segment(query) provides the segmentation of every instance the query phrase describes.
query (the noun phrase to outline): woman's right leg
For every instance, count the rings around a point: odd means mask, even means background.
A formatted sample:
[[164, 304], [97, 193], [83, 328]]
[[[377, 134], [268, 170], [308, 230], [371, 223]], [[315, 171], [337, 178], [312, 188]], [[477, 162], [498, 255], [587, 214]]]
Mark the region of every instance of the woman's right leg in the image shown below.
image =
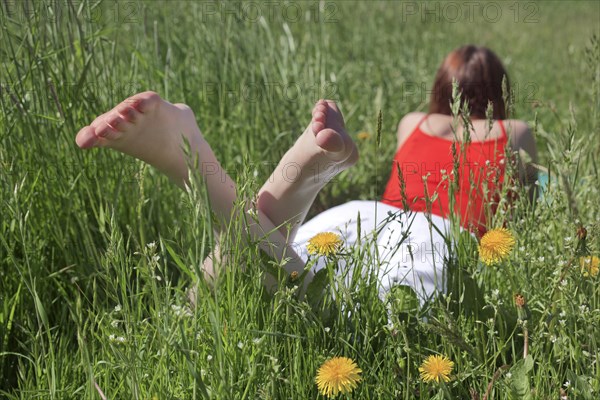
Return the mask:
[[343, 117], [335, 102], [320, 100], [313, 109], [311, 122], [305, 131], [283, 157], [268, 180], [259, 191], [257, 203], [258, 209], [263, 212], [274, 224], [278, 226], [282, 235], [288, 238], [288, 242], [293, 242], [298, 228], [303, 222], [309, 209], [320, 190], [337, 175], [358, 161], [358, 152], [354, 143], [345, 130]]

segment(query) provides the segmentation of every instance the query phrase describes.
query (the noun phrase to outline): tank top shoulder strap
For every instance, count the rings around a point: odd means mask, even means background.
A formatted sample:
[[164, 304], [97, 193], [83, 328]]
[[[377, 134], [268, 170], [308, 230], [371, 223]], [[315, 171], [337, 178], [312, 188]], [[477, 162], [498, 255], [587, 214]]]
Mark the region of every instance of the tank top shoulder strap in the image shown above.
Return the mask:
[[416, 133], [419, 131], [420, 133], [420, 128], [421, 124], [425, 121], [429, 114], [426, 114], [420, 119], [418, 124], [414, 127], [408, 136], [403, 140], [401, 145], [397, 148], [396, 155], [397, 156], [407, 144], [408, 143], [412, 142], [419, 139], [417, 138], [420, 135]]
[[430, 114], [429, 115], [428, 113], [424, 115], [419, 122], [413, 131], [413, 133], [418, 129], [420, 129], [420, 127], [424, 121], [428, 118]]
[[501, 129], [502, 134], [502, 138], [506, 139], [508, 138], [506, 130], [504, 124], [503, 120], [497, 120], [498, 123]]

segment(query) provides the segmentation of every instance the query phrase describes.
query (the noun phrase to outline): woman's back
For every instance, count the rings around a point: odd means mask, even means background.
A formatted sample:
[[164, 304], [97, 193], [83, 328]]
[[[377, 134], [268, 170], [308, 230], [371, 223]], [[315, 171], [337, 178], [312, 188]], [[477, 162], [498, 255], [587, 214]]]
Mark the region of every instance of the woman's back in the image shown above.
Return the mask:
[[[472, 121], [472, 128], [468, 131], [459, 125], [454, 132], [452, 126], [453, 118], [446, 115], [438, 114], [410, 113], [401, 121], [398, 131], [398, 149], [394, 158], [392, 171], [381, 202], [399, 207], [407, 206], [414, 211], [427, 212], [447, 218], [453, 209], [460, 217], [460, 222], [463, 227], [484, 234], [490, 214], [494, 212], [503, 181], [506, 167], [506, 151], [518, 143], [517, 137], [529, 134], [525, 122], [512, 120], [491, 122], [478, 119]], [[459, 180], [454, 179], [455, 161]], [[456, 188], [450, 189], [450, 182], [456, 182]], [[404, 182], [401, 183], [398, 168], [400, 168]], [[507, 133], [506, 125], [511, 129], [510, 139]]]
[[[452, 129], [454, 117], [442, 114], [428, 114], [420, 112], [414, 112], [406, 115], [400, 123], [397, 131], [398, 143], [398, 149], [406, 139], [414, 132], [417, 127], [425, 134], [430, 136], [453, 141], [457, 140], [463, 142], [465, 135], [465, 129], [461, 123], [456, 129], [456, 135]], [[528, 129], [527, 125], [524, 121], [516, 120], [503, 120], [501, 126], [496, 119], [490, 128], [489, 121], [482, 119], [475, 119], [471, 121], [473, 129], [469, 131], [469, 138], [471, 142], [483, 141], [498, 138], [502, 136], [504, 132], [511, 138], [524, 134]]]

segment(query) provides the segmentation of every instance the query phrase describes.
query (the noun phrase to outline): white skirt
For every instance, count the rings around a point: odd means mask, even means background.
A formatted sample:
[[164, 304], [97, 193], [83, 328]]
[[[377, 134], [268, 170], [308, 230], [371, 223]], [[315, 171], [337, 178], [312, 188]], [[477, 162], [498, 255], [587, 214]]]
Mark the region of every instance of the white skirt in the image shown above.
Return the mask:
[[[294, 247], [299, 256], [306, 262], [310, 259], [307, 249], [308, 241], [315, 235], [322, 232], [333, 232], [341, 235], [346, 251], [356, 247], [359, 236], [361, 245], [370, 247], [366, 250], [371, 255], [365, 258], [370, 265], [363, 266], [363, 271], [374, 268], [378, 281], [378, 288], [382, 300], [394, 285], [409, 285], [415, 292], [421, 304], [433, 297], [435, 293], [445, 291], [445, 268], [448, 251], [444, 238], [449, 228], [448, 221], [442, 217], [411, 211], [406, 213], [395, 207], [376, 201], [352, 201], [323, 212], [301, 226], [294, 241]], [[316, 261], [314, 273], [326, 266], [326, 259], [322, 257]], [[345, 262], [341, 259], [337, 267], [351, 280], [352, 271], [345, 271]], [[360, 233], [358, 220], [360, 214]]]

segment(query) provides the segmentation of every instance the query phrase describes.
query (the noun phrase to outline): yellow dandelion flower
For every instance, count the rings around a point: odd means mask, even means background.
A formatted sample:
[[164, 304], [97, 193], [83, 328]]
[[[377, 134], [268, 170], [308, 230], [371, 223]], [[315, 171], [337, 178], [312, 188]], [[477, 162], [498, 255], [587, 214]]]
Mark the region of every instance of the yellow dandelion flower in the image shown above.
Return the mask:
[[579, 262], [580, 260], [580, 265], [583, 275], [587, 277], [590, 276], [594, 277], [598, 275], [600, 268], [600, 258], [596, 256], [588, 256], [586, 257], [580, 257]]
[[366, 140], [370, 138], [371, 136], [372, 135], [368, 132], [364, 131], [357, 133], [357, 138], [361, 140]]
[[339, 235], [331, 232], [323, 232], [316, 235], [309, 240], [307, 247], [308, 252], [312, 254], [328, 256], [337, 253], [343, 243]]
[[482, 262], [488, 265], [490, 265], [502, 260], [510, 253], [516, 242], [512, 233], [508, 230], [504, 228], [498, 228], [489, 231], [482, 237], [479, 246], [479, 256]]
[[452, 361], [445, 356], [431, 355], [424, 361], [419, 369], [422, 378], [425, 382], [429, 382], [435, 380], [438, 384], [441, 378], [445, 382], [451, 381], [450, 380], [449, 376], [452, 371], [454, 364]]
[[352, 359], [344, 357], [335, 357], [326, 361], [319, 369], [315, 380], [317, 384], [319, 392], [323, 395], [329, 397], [337, 395], [339, 393], [348, 393], [356, 388], [361, 379], [360, 374], [362, 371]]

